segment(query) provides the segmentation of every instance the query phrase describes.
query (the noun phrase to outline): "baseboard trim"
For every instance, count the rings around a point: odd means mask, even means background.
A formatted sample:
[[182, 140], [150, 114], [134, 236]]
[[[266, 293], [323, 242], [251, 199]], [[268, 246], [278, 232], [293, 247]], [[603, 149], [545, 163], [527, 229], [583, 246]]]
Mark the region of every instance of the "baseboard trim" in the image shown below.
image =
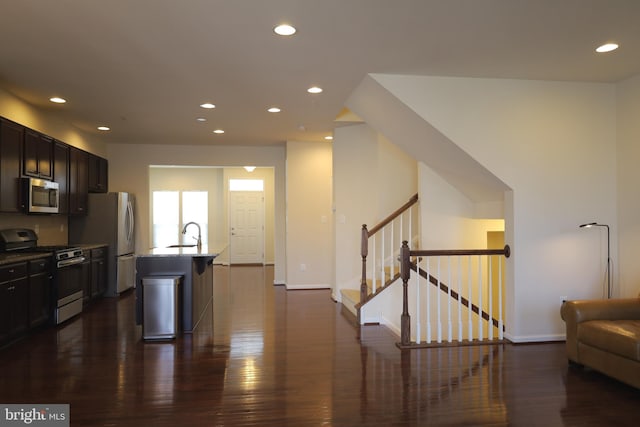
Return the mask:
[[303, 290], [324, 289], [330, 289], [331, 287], [330, 285], [326, 284], [319, 284], [291, 285], [287, 284], [289, 285], [286, 285], [287, 290]]
[[538, 335], [520, 336], [516, 336], [506, 333], [504, 335], [505, 338], [515, 344], [522, 343], [532, 343], [553, 342], [566, 341], [566, 334]]

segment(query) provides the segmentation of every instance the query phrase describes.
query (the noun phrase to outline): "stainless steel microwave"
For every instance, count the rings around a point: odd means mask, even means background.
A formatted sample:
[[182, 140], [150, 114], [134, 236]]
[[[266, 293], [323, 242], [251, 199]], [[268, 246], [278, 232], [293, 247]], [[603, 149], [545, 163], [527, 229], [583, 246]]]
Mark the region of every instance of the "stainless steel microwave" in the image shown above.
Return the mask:
[[24, 184], [25, 204], [27, 213], [59, 213], [59, 184], [55, 182], [36, 178], [23, 178]]

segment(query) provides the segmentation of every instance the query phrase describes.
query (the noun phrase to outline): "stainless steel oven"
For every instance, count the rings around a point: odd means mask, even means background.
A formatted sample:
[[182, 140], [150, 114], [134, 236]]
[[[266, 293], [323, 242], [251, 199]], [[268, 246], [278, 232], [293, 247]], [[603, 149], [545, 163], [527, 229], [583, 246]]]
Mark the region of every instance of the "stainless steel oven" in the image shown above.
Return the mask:
[[56, 268], [54, 274], [54, 279], [56, 295], [55, 297], [56, 305], [54, 312], [54, 320], [57, 325], [82, 312], [83, 300], [83, 265], [85, 258], [82, 249], [78, 248], [57, 248], [53, 250], [56, 261]]

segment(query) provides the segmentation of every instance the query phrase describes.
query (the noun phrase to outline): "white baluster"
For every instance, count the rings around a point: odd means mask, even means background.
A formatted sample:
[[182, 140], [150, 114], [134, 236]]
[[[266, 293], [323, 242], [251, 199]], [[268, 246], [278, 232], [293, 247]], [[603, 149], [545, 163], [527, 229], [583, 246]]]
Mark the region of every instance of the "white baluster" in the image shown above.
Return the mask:
[[380, 230], [381, 234], [381, 268], [380, 272], [381, 282], [381, 286], [383, 286], [385, 282], [385, 278], [384, 280], [385, 274], [384, 270], [385, 264], [385, 228], [384, 228]]
[[491, 340], [493, 339], [493, 326], [492, 317], [493, 319], [492, 306], [493, 303], [492, 298], [493, 291], [492, 288], [493, 287], [492, 266], [493, 256], [489, 255], [488, 258], [489, 263], [488, 270], [489, 268], [488, 277], [488, 309], [489, 320], [488, 323], [488, 339]]
[[420, 305], [420, 293], [421, 279], [420, 272], [421, 270], [420, 261], [417, 260], [416, 263], [417, 276], [416, 283], [416, 316], [415, 314], [416, 320], [416, 344], [420, 344], [421, 340], [421, 336]]
[[457, 289], [458, 293], [458, 304], [457, 302], [458, 310], [458, 340], [460, 343], [463, 339], [462, 320], [462, 289], [461, 282], [462, 284], [461, 273], [461, 259], [458, 255], [457, 259], [458, 273]]
[[483, 340], [483, 336], [482, 309], [482, 299], [483, 295], [482, 278], [482, 266], [480, 257], [478, 257], [478, 287], [479, 291], [478, 308], [478, 338], [481, 342]]
[[437, 342], [440, 343], [442, 342], [442, 332], [441, 311], [440, 283], [441, 271], [440, 267], [441, 265], [441, 257], [437, 257], [437, 290], [436, 288], [437, 296]]
[[426, 311], [427, 331], [426, 342], [430, 344], [432, 340], [431, 325], [431, 316], [430, 312], [431, 310], [430, 297], [431, 291], [430, 276], [431, 278], [430, 269], [430, 260], [427, 256], [425, 258], [427, 265], [427, 275], [426, 298]]
[[467, 311], [468, 313], [468, 337], [469, 341], [473, 341], [472, 315], [473, 313], [472, 306], [472, 261], [471, 256], [468, 256], [468, 276], [467, 280], [468, 302], [469, 306]]
[[376, 246], [376, 235], [373, 235], [372, 240], [373, 238], [372, 251], [373, 258], [372, 275], [372, 293], [375, 293], [376, 286], [377, 270]]
[[448, 342], [452, 342], [452, 325], [451, 312], [452, 308], [451, 303], [451, 289], [452, 285], [451, 278], [451, 257], [449, 256], [447, 257], [448, 263], [448, 297], [447, 306], [448, 304], [447, 310], [448, 322], [447, 329], [448, 327], [447, 334]]
[[498, 335], [500, 340], [504, 339], [503, 332], [503, 321], [502, 314], [503, 316], [502, 309], [503, 304], [502, 301], [502, 256], [499, 259], [499, 276], [498, 299], [498, 309], [499, 313], [498, 318]]

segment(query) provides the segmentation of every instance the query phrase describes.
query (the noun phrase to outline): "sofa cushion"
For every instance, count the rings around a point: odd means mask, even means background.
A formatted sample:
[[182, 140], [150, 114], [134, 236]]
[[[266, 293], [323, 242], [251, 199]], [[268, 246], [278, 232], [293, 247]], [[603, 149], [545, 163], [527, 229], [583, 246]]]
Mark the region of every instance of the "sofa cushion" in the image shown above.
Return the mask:
[[577, 338], [580, 342], [636, 361], [640, 361], [640, 320], [592, 320], [583, 322], [578, 325]]

